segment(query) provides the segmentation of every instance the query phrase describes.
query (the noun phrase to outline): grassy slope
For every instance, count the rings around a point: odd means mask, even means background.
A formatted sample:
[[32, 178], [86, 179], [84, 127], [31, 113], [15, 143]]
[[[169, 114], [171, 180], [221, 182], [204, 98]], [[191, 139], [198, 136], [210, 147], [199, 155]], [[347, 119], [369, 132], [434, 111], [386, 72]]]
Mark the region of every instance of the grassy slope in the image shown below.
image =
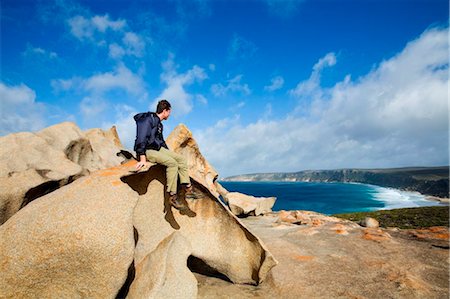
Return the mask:
[[449, 227], [449, 206], [435, 206], [433, 207], [405, 208], [400, 209], [373, 211], [375, 212], [360, 212], [341, 214], [334, 214], [333, 216], [358, 222], [366, 217], [371, 217], [377, 219], [379, 222], [381, 227], [397, 227], [406, 229], [415, 228], [437, 226], [444, 226]]

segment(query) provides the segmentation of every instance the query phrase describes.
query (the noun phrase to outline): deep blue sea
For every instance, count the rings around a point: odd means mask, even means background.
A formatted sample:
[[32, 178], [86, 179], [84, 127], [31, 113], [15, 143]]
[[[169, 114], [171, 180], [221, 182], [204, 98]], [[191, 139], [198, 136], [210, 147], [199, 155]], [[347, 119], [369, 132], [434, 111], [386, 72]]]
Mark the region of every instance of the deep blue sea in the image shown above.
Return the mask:
[[410, 192], [370, 185], [349, 183], [322, 183], [300, 182], [224, 182], [220, 182], [229, 192], [238, 192], [259, 197], [266, 197], [275, 196], [277, 199], [273, 208], [274, 211], [285, 210], [309, 210], [327, 214], [367, 211], [398, 208], [440, 205], [440, 203], [428, 200], [422, 195], [416, 192]]

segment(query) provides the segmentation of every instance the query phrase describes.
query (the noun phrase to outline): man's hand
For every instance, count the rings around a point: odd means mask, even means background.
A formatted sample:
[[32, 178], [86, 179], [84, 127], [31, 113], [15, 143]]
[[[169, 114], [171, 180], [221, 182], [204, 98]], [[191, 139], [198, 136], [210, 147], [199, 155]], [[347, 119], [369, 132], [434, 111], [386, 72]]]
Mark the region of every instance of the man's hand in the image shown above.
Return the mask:
[[141, 155], [140, 157], [140, 161], [136, 163], [135, 167], [137, 171], [138, 170], [139, 170], [145, 166], [147, 166], [149, 164], [146, 160], [146, 159], [145, 155]]
[[149, 163], [145, 161], [140, 161], [138, 162], [137, 162], [135, 166], [136, 170], [139, 170], [145, 166], [147, 166]]

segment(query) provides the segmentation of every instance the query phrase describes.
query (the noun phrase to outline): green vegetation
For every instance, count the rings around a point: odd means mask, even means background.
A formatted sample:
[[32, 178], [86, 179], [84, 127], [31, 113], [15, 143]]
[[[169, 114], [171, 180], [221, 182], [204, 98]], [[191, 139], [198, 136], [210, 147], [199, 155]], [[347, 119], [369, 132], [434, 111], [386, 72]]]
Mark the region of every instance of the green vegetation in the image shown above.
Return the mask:
[[389, 210], [384, 210], [369, 212], [360, 212], [340, 214], [334, 214], [333, 216], [358, 222], [366, 217], [371, 217], [377, 219], [379, 222], [381, 227], [397, 227], [407, 229], [437, 226], [444, 226], [449, 227], [449, 206], [434, 206], [432, 207], [406, 208]]

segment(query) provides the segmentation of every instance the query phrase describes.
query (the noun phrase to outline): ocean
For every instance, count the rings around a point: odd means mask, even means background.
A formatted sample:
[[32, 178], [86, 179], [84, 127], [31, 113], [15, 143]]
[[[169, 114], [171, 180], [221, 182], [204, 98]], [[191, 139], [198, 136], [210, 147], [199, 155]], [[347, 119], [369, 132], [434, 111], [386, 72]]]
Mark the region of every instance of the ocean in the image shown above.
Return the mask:
[[400, 208], [409, 207], [432, 206], [442, 205], [440, 203], [428, 200], [422, 195], [416, 192], [410, 192], [376, 186], [372, 185], [352, 183], [323, 183], [301, 182], [230, 182], [222, 181], [221, 183], [229, 192], [238, 192], [259, 197], [269, 197], [273, 196], [278, 197], [272, 211], [287, 210], [309, 210], [330, 215], [330, 214]]

